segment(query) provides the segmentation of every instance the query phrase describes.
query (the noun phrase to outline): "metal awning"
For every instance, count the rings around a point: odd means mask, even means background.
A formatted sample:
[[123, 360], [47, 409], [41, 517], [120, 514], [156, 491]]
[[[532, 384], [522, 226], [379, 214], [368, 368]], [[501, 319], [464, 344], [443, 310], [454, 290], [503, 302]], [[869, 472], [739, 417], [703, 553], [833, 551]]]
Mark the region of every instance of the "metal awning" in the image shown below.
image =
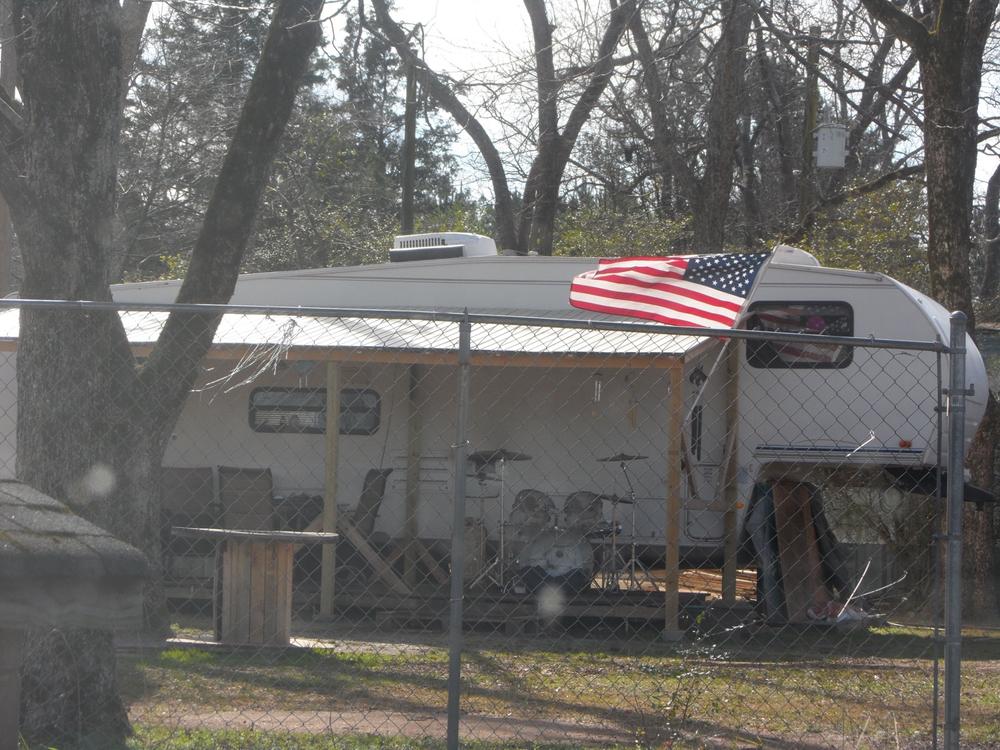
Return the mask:
[[[459, 344], [459, 323], [454, 320], [436, 320], [419, 317], [386, 319], [373, 312], [371, 316], [340, 317], [255, 313], [225, 313], [215, 334], [210, 357], [227, 358], [242, 356], [248, 351], [266, 349], [283, 354], [291, 359], [409, 361], [452, 361]], [[552, 366], [558, 358], [565, 359], [568, 366], [581, 365], [581, 360], [605, 359], [628, 360], [631, 366], [668, 366], [707, 341], [702, 337], [630, 330], [609, 330], [602, 328], [563, 327], [555, 321], [536, 324], [473, 322], [470, 348], [480, 364], [496, 358], [496, 364], [512, 364], [512, 360], [536, 359]], [[138, 354], [153, 348], [169, 313], [165, 311], [127, 310], [119, 312], [128, 339]], [[16, 350], [18, 334], [18, 310], [0, 311], [0, 350]]]

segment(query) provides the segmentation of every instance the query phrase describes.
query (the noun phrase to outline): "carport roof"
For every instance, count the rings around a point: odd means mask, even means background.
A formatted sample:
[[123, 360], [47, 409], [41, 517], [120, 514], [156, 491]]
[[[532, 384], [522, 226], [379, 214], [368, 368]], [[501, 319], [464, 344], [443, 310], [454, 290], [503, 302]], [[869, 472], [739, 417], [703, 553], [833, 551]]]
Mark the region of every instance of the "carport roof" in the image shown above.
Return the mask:
[[[242, 357], [250, 350], [265, 350], [292, 359], [454, 362], [459, 345], [459, 324], [453, 311], [434, 313], [393, 311], [393, 317], [384, 317], [376, 312], [349, 315], [320, 315], [311, 310], [309, 315], [259, 312], [231, 312], [224, 314], [215, 336], [210, 356], [218, 358]], [[590, 320], [574, 315], [532, 320], [492, 314], [481, 323], [473, 318], [470, 343], [474, 359], [493, 358], [510, 365], [515, 360], [544, 360], [550, 367], [559, 356], [579, 365], [581, 359], [641, 359], [646, 367], [659, 360], [661, 368], [707, 342], [704, 337], [660, 332], [656, 324], [638, 324], [627, 330], [606, 328], [608, 320]], [[139, 354], [154, 345], [169, 313], [165, 310], [124, 310], [120, 314], [128, 339]], [[12, 309], [0, 312], [0, 349], [15, 350], [18, 334], [18, 310]]]

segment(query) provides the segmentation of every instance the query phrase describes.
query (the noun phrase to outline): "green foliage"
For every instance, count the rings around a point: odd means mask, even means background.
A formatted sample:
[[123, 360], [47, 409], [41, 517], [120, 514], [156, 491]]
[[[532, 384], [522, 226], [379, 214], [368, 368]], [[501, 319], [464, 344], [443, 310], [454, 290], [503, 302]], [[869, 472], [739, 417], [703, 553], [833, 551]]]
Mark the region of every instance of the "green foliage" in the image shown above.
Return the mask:
[[646, 212], [617, 213], [597, 206], [563, 212], [557, 219], [555, 249], [557, 255], [588, 257], [616, 257], [630, 255], [666, 255], [677, 251], [676, 245], [684, 236], [684, 222], [659, 217]]
[[[122, 277], [129, 280], [180, 277], [184, 272], [222, 159], [250, 79], [269, 16], [269, 8], [242, 1], [225, 5], [178, 3], [153, 19], [126, 111], [121, 171], [120, 244], [123, 249]], [[242, 271], [284, 270], [385, 261], [399, 222], [399, 167], [402, 136], [403, 78], [399, 59], [381, 37], [368, 35], [353, 18], [330, 71], [317, 62], [286, 133], [257, 217], [255, 237]], [[483, 208], [454, 187], [453, 129], [428, 114], [425, 102], [418, 128], [415, 203], [419, 224], [433, 228], [484, 227]]]
[[825, 212], [799, 246], [813, 253], [827, 266], [885, 273], [921, 291], [927, 291], [929, 270], [926, 255], [926, 200], [920, 183], [897, 182], [878, 192], [858, 197]]

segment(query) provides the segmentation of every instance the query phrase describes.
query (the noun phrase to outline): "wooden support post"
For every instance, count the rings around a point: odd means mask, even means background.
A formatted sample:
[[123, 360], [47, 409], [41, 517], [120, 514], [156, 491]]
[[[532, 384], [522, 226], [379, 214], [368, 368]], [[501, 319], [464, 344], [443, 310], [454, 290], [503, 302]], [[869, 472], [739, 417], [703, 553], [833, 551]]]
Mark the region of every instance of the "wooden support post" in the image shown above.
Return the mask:
[[728, 452], [725, 459], [727, 464], [723, 467], [725, 482], [723, 487], [724, 517], [724, 558], [722, 576], [722, 598], [725, 603], [734, 604], [736, 597], [738, 540], [737, 517], [737, 478], [739, 443], [738, 427], [740, 390], [739, 385], [740, 353], [742, 348], [739, 341], [729, 341], [727, 357], [726, 409], [725, 414]]
[[416, 582], [418, 551], [415, 546], [418, 535], [418, 515], [420, 496], [420, 468], [422, 448], [422, 418], [420, 406], [420, 382], [425, 370], [421, 365], [409, 365], [408, 382], [407, 452], [404, 534], [404, 580], [411, 588]]
[[19, 744], [20, 670], [23, 653], [25, 631], [20, 629], [0, 628], [0, 750], [18, 750]]
[[667, 482], [665, 504], [665, 616], [663, 636], [668, 639], [680, 638], [679, 615], [680, 544], [682, 471], [682, 436], [684, 413], [683, 386], [683, 369], [678, 366], [671, 369], [669, 377], [668, 422]]
[[[326, 386], [327, 402], [325, 432], [325, 456], [323, 517], [323, 530], [329, 532], [337, 531], [337, 489], [339, 445], [340, 391], [340, 375], [339, 366], [333, 362], [328, 362], [326, 369]], [[320, 615], [326, 617], [333, 616], [336, 564], [336, 545], [332, 543], [323, 546], [322, 553], [320, 597]]]

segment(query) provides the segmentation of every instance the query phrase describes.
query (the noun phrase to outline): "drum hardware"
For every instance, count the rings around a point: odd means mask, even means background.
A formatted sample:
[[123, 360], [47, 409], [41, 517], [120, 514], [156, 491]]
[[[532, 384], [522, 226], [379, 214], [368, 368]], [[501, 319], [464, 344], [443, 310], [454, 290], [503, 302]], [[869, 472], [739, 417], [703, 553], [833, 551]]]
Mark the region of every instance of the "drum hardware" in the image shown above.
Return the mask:
[[[621, 497], [617, 495], [606, 496], [612, 504], [612, 531], [616, 522], [617, 504], [631, 505], [631, 528], [630, 553], [628, 567], [629, 581], [632, 586], [638, 587], [639, 583], [636, 576], [636, 495], [634, 487], [627, 469], [627, 464], [634, 461], [646, 460], [648, 456], [633, 454], [618, 453], [611, 456], [596, 459], [600, 462], [617, 462], [625, 478], [628, 489], [628, 497]], [[611, 533], [612, 588], [617, 589], [619, 585], [617, 566], [617, 534]], [[605, 575], [605, 586], [607, 589], [607, 575]]]
[[487, 468], [499, 479], [500, 520], [498, 525], [499, 547], [498, 553], [472, 581], [472, 585], [477, 585], [484, 580], [491, 580], [502, 590], [506, 586], [504, 578], [506, 563], [505, 526], [504, 468], [507, 461], [523, 461], [532, 459], [530, 455], [501, 448], [489, 450], [481, 450], [468, 454], [466, 458], [475, 465], [475, 477], [483, 482], [489, 475]]

